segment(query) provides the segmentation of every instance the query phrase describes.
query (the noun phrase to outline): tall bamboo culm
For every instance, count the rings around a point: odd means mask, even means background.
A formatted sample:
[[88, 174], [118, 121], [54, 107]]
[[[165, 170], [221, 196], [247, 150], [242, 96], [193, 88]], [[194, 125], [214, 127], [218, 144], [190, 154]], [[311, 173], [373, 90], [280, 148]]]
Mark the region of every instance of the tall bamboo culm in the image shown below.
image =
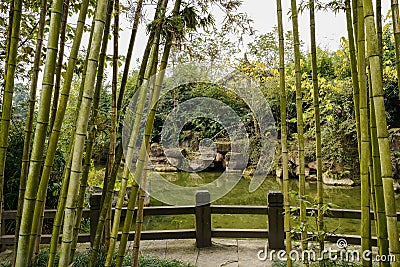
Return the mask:
[[[360, 168], [361, 190], [361, 233], [361, 245], [363, 251], [370, 250], [371, 227], [370, 222], [370, 200], [369, 177], [369, 164], [370, 154], [369, 147], [370, 149], [369, 138], [369, 122], [368, 99], [367, 80], [365, 54], [365, 38], [363, 4], [363, 0], [358, 0], [358, 17], [357, 21], [358, 25], [358, 47], [358, 55], [357, 59], [358, 63], [359, 94], [360, 100], [359, 99], [360, 119], [360, 135], [361, 139], [360, 154]], [[370, 261], [363, 259], [362, 262], [363, 266], [370, 266]]]
[[[138, 81], [137, 85], [140, 85], [138, 101], [137, 109], [135, 111], [135, 116], [133, 128], [130, 139], [130, 144], [136, 144], [132, 141], [138, 138], [138, 133], [139, 127], [137, 127], [143, 115], [146, 96], [148, 92], [149, 82], [154, 64], [156, 61], [158, 46], [160, 36], [160, 29], [157, 27], [154, 31], [154, 38], [149, 37], [149, 43], [151, 39], [153, 39], [150, 51], [149, 60], [146, 65], [142, 65], [141, 71], [145, 69], [144, 74], [139, 73]], [[136, 203], [137, 193], [138, 186], [134, 180], [132, 189], [129, 198], [127, 210], [122, 232], [122, 235], [118, 251], [116, 266], [121, 266], [125, 254], [129, 233], [133, 219], [134, 211]], [[168, 0], [159, 0], [155, 16], [155, 19], [160, 18], [164, 16]], [[134, 147], [128, 149], [128, 155], [134, 152]], [[125, 169], [124, 172], [124, 177], [127, 177], [129, 169]], [[132, 163], [132, 157], [127, 164], [129, 167]], [[142, 76], [143, 78], [143, 82], [139, 81]], [[121, 191], [119, 197], [122, 197]], [[115, 220], [113, 224], [115, 228]]]
[[[72, 128], [70, 131], [70, 139], [68, 143], [68, 153], [65, 165], [62, 176], [63, 177], [62, 182], [57, 209], [53, 225], [51, 240], [50, 245], [49, 254], [48, 267], [53, 267], [54, 265], [57, 250], [59, 241], [59, 237], [61, 230], [62, 224], [64, 217], [64, 212], [67, 195], [70, 176], [71, 170], [72, 159], [72, 155], [74, 143], [74, 135], [76, 127], [77, 115], [79, 111], [82, 100], [84, 87], [84, 83], [87, 69], [87, 64], [89, 55], [90, 54], [86, 53], [86, 57], [84, 63], [81, 82], [78, 91], [78, 97], [77, 104], [73, 112], [74, 123]], [[88, 45], [88, 50], [91, 46], [93, 34], [91, 30]], [[92, 20], [91, 28], [95, 28], [94, 27], [95, 20]]]
[[[289, 181], [288, 162], [287, 135], [287, 105], [285, 75], [284, 34], [283, 24], [282, 19], [282, 5], [281, 0], [276, 0], [277, 8], [278, 29], [279, 41], [279, 73], [280, 79], [279, 83], [280, 89], [280, 107], [281, 129], [281, 136], [282, 158], [283, 182], [284, 210], [285, 210], [284, 221], [284, 226], [286, 245], [286, 252], [288, 256], [291, 251], [292, 249], [291, 240], [290, 207]], [[287, 266], [290, 267], [292, 266], [292, 260], [288, 257]]]
[[43, 41], [45, 21], [46, 17], [47, 5], [47, 0], [41, 0], [40, 13], [35, 54], [32, 72], [30, 88], [29, 104], [28, 109], [24, 132], [24, 145], [23, 149], [21, 171], [19, 187], [18, 205], [17, 210], [16, 220], [15, 237], [16, 243], [14, 246], [14, 263], [16, 258], [19, 233], [19, 229], [22, 213], [23, 204], [25, 191], [26, 187], [26, 181], [28, 174], [30, 154], [31, 142], [33, 131], [34, 109], [35, 108], [37, 87], [38, 83], [38, 79], [41, 62], [42, 47]]
[[[300, 42], [298, 28], [298, 16], [297, 5], [296, 0], [291, 0], [291, 8], [293, 31], [294, 51], [295, 63], [296, 97], [297, 128], [298, 153], [299, 163], [299, 195], [300, 213], [301, 235], [302, 249], [306, 251], [308, 247], [307, 224], [306, 220], [305, 177], [305, 164], [303, 124], [302, 92], [301, 83], [301, 76], [302, 76], [300, 64]], [[303, 263], [306, 267], [309, 263], [305, 261]]]
[[3, 92], [2, 110], [0, 126], [1, 131], [0, 132], [0, 229], [2, 229], [2, 216], [4, 196], [3, 197], [4, 180], [4, 176], [6, 156], [8, 144], [8, 136], [11, 117], [12, 101], [13, 94], [14, 90], [14, 79], [17, 62], [17, 56], [18, 44], [20, 36], [20, 26], [22, 7], [22, 0], [15, 0], [13, 10], [13, 16], [10, 39], [9, 42], [9, 50], [7, 59], [5, 88]]
[[[118, 196], [117, 202], [115, 207], [115, 211], [112, 226], [112, 230], [110, 242], [110, 246], [108, 251], [105, 266], [111, 266], [111, 264], [118, 235], [119, 228], [122, 209], [127, 188], [130, 174], [130, 169], [132, 165], [133, 154], [135, 149], [135, 144], [137, 140], [138, 135], [130, 134], [127, 150], [125, 157], [125, 164], [121, 181], [121, 187]], [[154, 30], [150, 34], [149, 38], [144, 54], [141, 65], [137, 82], [136, 88], [141, 87], [137, 85], [139, 85], [141, 80], [143, 80], [144, 72], [149, 58], [151, 47], [153, 42], [154, 34]], [[133, 180], [130, 194], [133, 196], [137, 195], [138, 188], [138, 184]], [[132, 112], [133, 111], [128, 110], [125, 112]], [[130, 116], [134, 115], [131, 113]]]
[[5, 58], [5, 62], [4, 67], [5, 65], [4, 76], [4, 81], [6, 81], [6, 77], [8, 65], [8, 58], [10, 50], [11, 40], [12, 31], [13, 25], [14, 7], [15, 2], [14, 0], [10, 0], [8, 4], [9, 8], [8, 16], [7, 33], [6, 45]]
[[[372, 89], [370, 86], [369, 90], [370, 104], [370, 128], [372, 163], [372, 167], [373, 173], [371, 173], [374, 180], [375, 202], [376, 227], [377, 231], [376, 232], [378, 244], [379, 255], [389, 255], [389, 246], [387, 230], [387, 225], [385, 213], [385, 205], [384, 200], [382, 178], [380, 166], [381, 164], [379, 154], [379, 148], [377, 136], [376, 124], [376, 120], [373, 100], [372, 95]], [[390, 266], [390, 262], [383, 262], [383, 261], [379, 263], [382, 266]]]
[[[158, 102], [164, 77], [168, 62], [170, 52], [172, 45], [172, 33], [167, 33], [164, 49], [158, 74], [157, 75], [151, 99], [150, 110], [149, 116], [146, 122], [146, 126], [138, 161], [138, 166], [135, 172], [135, 179], [137, 180], [141, 178], [141, 187], [139, 196], [138, 209], [135, 227], [135, 232], [134, 243], [132, 253], [132, 267], [138, 267], [139, 251], [142, 227], [143, 225], [143, 213], [145, 196], [146, 194], [144, 188], [147, 183], [147, 176], [146, 172], [147, 164], [147, 155], [150, 151], [150, 141]], [[174, 6], [172, 13], [174, 17], [178, 17], [181, 4], [181, 0], [176, 0]]]
[[107, 48], [109, 39], [108, 38], [110, 31], [111, 19], [113, 8], [113, 1], [110, 0], [107, 5], [107, 12], [100, 54], [98, 62], [97, 73], [94, 93], [93, 96], [93, 103], [91, 109], [90, 119], [88, 123], [88, 137], [86, 141], [85, 151], [84, 156], [85, 154], [80, 180], [79, 191], [77, 199], [77, 208], [75, 218], [73, 237], [74, 236], [71, 248], [71, 262], [75, 252], [78, 239], [78, 235], [80, 228], [86, 193], [86, 191], [91, 164], [93, 148], [97, 134], [96, 126], [96, 122], [98, 114], [101, 95], [103, 87], [105, 64]]
[[[112, 83], [112, 90], [111, 95], [112, 97], [111, 117], [111, 127], [110, 131], [109, 152], [107, 163], [109, 173], [104, 176], [108, 177], [107, 182], [114, 179], [115, 182], [115, 178], [109, 175], [111, 173], [115, 158], [117, 138], [118, 116], [117, 105], [118, 70], [119, 58], [118, 54], [119, 26], [119, 0], [114, 0], [114, 14], [113, 37], [113, 60]], [[104, 246], [104, 251], [107, 252], [110, 244], [111, 234], [111, 204], [108, 210], [104, 228], [105, 241]], [[114, 190], [114, 184], [111, 189]], [[121, 97], [123, 98], [123, 94]]]
[[56, 69], [55, 72], [55, 82], [52, 103], [51, 112], [49, 124], [49, 134], [51, 133], [54, 123], [56, 116], [60, 94], [60, 91], [62, 76], [61, 74], [63, 66], [64, 54], [66, 37], [66, 33], [68, 18], [69, 10], [69, 4], [70, 0], [64, 0], [63, 12], [62, 17], [60, 32], [60, 41], [59, 50]]
[[[346, 21], [347, 31], [349, 43], [350, 56], [351, 72], [352, 81], [353, 95], [354, 110], [355, 114], [356, 126], [357, 137], [358, 149], [358, 154], [360, 158], [360, 148], [361, 144], [360, 131], [360, 125], [359, 102], [359, 84], [358, 77], [357, 62], [357, 58], [356, 45], [354, 35], [352, 18], [351, 5], [350, 0], [345, 0], [345, 5]], [[357, 1], [355, 0], [352, 2]], [[357, 35], [356, 38], [357, 40]]]
[[47, 132], [47, 128], [49, 121], [50, 104], [54, 82], [54, 73], [58, 49], [59, 33], [61, 22], [63, 4], [63, 0], [55, 0], [52, 4], [51, 11], [50, 28], [47, 47], [46, 62], [44, 70], [42, 86], [38, 115], [33, 143], [26, 189], [24, 199], [17, 252], [16, 266], [25, 266], [30, 264], [33, 249], [30, 248], [29, 243], [34, 212], [35, 201], [39, 183], [40, 173], [43, 162], [43, 156], [45, 140]]
[[90, 111], [92, 104], [96, 74], [100, 51], [101, 41], [103, 37], [103, 33], [107, 12], [107, 0], [98, 0], [93, 31], [93, 39], [90, 47], [84, 86], [83, 96], [76, 125], [76, 130], [74, 140], [74, 144], [71, 168], [71, 173], [66, 201], [62, 240], [59, 266], [67, 266], [70, 262], [71, 244], [73, 240], [73, 229], [75, 221], [76, 193], [79, 189], [80, 180], [82, 168], [82, 158]]
[[374, 108], [376, 120], [376, 125], [378, 144], [381, 165], [381, 172], [383, 184], [383, 193], [385, 200], [385, 208], [388, 232], [389, 248], [389, 253], [395, 257], [396, 261], [392, 263], [392, 266], [399, 266], [400, 258], [400, 249], [399, 245], [396, 210], [393, 185], [393, 175], [391, 165], [391, 161], [387, 126], [385, 109], [383, 96], [382, 73], [379, 55], [378, 41], [376, 32], [373, 9], [372, 2], [371, 0], [364, 0], [364, 11], [367, 41], [367, 55], [369, 60], [371, 71], [371, 81], [373, 101]]
[[393, 27], [394, 38], [395, 44], [396, 64], [397, 75], [398, 79], [399, 97], [400, 98], [400, 47], [400, 18], [399, 11], [398, 0], [391, 0], [392, 21]]
[[[84, 0], [81, 5], [81, 9], [79, 14], [75, 36], [69, 57], [65, 76], [58, 109], [57, 109], [51, 134], [49, 139], [47, 151], [40, 182], [35, 204], [34, 219], [32, 223], [30, 246], [33, 246], [35, 239], [40, 239], [40, 235], [43, 218], [43, 212], [47, 193], [47, 189], [51, 171], [53, 167], [58, 141], [68, 102], [75, 68], [82, 37], [88, 6], [88, 0]], [[39, 219], [41, 215], [42, 219]]]
[[[324, 223], [323, 216], [324, 218], [323, 202], [323, 192], [322, 169], [322, 156], [321, 135], [320, 114], [319, 87], [318, 83], [317, 62], [316, 44], [315, 23], [315, 11], [314, 0], [310, 0], [309, 4], [310, 14], [310, 35], [311, 45], [312, 67], [313, 94], [314, 117], [315, 121], [315, 129], [316, 149], [317, 171], [317, 198], [318, 212], [317, 217], [318, 233], [324, 233]], [[324, 234], [318, 236], [320, 247], [320, 251], [324, 251], [324, 237], [323, 235]]]

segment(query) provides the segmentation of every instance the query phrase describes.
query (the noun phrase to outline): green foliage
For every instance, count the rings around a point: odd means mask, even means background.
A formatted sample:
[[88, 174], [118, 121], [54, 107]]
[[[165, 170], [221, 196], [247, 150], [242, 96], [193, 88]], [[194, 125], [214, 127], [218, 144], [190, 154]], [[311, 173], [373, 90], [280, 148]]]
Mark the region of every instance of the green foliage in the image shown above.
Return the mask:
[[[278, 32], [278, 28], [274, 26], [274, 29], [270, 32], [256, 36], [252, 43], [248, 44], [249, 52], [249, 59], [255, 61], [260, 62], [270, 67], [277, 68], [279, 64], [279, 55]], [[289, 63], [294, 61], [293, 42], [292, 32], [288, 31], [285, 35], [285, 62]]]
[[[5, 209], [10, 209], [14, 210], [17, 208], [18, 200], [19, 180], [21, 172], [22, 153], [24, 142], [24, 121], [18, 118], [14, 118], [11, 122], [9, 136], [9, 144], [5, 166], [5, 187], [4, 191], [5, 205]], [[55, 208], [57, 205], [59, 191], [61, 187], [62, 174], [65, 161], [61, 149], [56, 149], [56, 155], [50, 178], [46, 203], [46, 207], [51, 208]]]
[[4, 197], [5, 209], [16, 209], [18, 201], [19, 179], [21, 170], [22, 154], [24, 139], [24, 125], [23, 121], [13, 119], [10, 125], [10, 129], [8, 139], [9, 139], [7, 155], [5, 166], [5, 180]]

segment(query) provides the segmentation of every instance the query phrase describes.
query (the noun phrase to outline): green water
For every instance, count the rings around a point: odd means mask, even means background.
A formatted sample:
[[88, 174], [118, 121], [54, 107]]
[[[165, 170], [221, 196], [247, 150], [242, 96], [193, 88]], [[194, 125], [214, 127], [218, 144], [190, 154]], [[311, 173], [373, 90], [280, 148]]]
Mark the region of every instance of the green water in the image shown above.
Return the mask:
[[[240, 180], [233, 190], [220, 199], [213, 202], [214, 205], [267, 205], [267, 194], [269, 190], [280, 190], [282, 181], [273, 177], [268, 177], [260, 187], [252, 193], [248, 192], [250, 181], [244, 178]], [[325, 203], [331, 203], [333, 208], [348, 209], [360, 209], [360, 187], [338, 187], [324, 186], [324, 199]], [[212, 215], [212, 228], [233, 228], [264, 229], [268, 226], [266, 215]], [[194, 229], [195, 225], [195, 220], [194, 215], [179, 215], [177, 216], [155, 216], [147, 217], [145, 221], [144, 230]], [[162, 175], [168, 180], [176, 184], [184, 186], [191, 186], [208, 183], [216, 179], [220, 173], [204, 173], [197, 173], [199, 176], [186, 173], [163, 173]], [[326, 231], [345, 234], [359, 234], [360, 226], [360, 221], [352, 219], [334, 219], [326, 218]], [[306, 190], [310, 204], [307, 206], [311, 207], [316, 197], [316, 182], [306, 182]], [[298, 182], [295, 180], [290, 180], [290, 189], [294, 192], [298, 192]], [[310, 217], [308, 223], [312, 232], [316, 223], [314, 218]], [[299, 206], [294, 195], [291, 200], [291, 205]], [[159, 201], [152, 199], [151, 206], [162, 205]], [[400, 208], [400, 195], [396, 195], [396, 206]], [[297, 224], [296, 218], [293, 218], [293, 225]]]

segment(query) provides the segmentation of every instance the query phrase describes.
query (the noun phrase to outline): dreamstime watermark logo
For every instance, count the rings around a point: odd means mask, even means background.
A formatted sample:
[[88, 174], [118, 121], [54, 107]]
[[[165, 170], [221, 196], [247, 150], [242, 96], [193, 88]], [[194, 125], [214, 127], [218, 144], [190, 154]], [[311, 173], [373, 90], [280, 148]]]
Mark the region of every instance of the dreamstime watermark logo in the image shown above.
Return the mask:
[[362, 260], [366, 261], [379, 262], [395, 262], [395, 255], [373, 255], [372, 251], [366, 250], [361, 252], [358, 250], [353, 249], [349, 249], [346, 239], [342, 238], [339, 238], [336, 243], [337, 249], [330, 247], [326, 249], [319, 253], [314, 250], [305, 250], [301, 252], [296, 250], [292, 250], [288, 253], [284, 250], [268, 250], [267, 246], [263, 249], [258, 251], [257, 256], [260, 261], [272, 260], [285, 261], [289, 259], [293, 261], [304, 261], [313, 262], [325, 260], [336, 261], [342, 261], [346, 262], [353, 263], [361, 262]]
[[[171, 104], [172, 109], [162, 122], [161, 133], [161, 142], [164, 153], [169, 162], [181, 171], [196, 173], [206, 169], [213, 161], [216, 155], [217, 148], [215, 142], [212, 138], [205, 138], [199, 142], [199, 156], [195, 158], [186, 158], [181, 149], [179, 138], [185, 125], [199, 118], [211, 120], [219, 124], [228, 135], [230, 148], [230, 158], [225, 170], [218, 178], [209, 183], [198, 186], [180, 186], [169, 181], [157, 172], [148, 172], [148, 182], [144, 186], [141, 179], [137, 179], [138, 184], [153, 197], [165, 203], [172, 205], [185, 205], [194, 204], [195, 200], [194, 195], [197, 190], [209, 190], [212, 202], [230, 192], [239, 181], [248, 163], [251, 151], [250, 140], [254, 136], [249, 136], [243, 117], [238, 115], [232, 107], [217, 98], [197, 96], [181, 102]], [[259, 152], [258, 162], [249, 187], [250, 192], [254, 191], [261, 185], [270, 169], [275, 154], [276, 140], [275, 122], [269, 105], [260, 89], [260, 85], [256, 82], [237, 70], [200, 71], [192, 66], [179, 66], [179, 70], [169, 69], [145, 82], [133, 97], [127, 109], [122, 136], [125, 159], [133, 176], [140, 164], [145, 164], [145, 168], [149, 169], [153, 168], [150, 155], [146, 155], [145, 163], [141, 162], [139, 154], [144, 136], [147, 121], [151, 110], [155, 108], [155, 104], [167, 99], [178, 89], [201, 84], [214, 86], [220, 90], [230, 91], [230, 95], [246, 104], [250, 112], [247, 116], [247, 120], [256, 122], [255, 129], [258, 133], [257, 139]], [[166, 75], [161, 88], [157, 85], [157, 81], [162, 75]], [[157, 89], [161, 89], [159, 96], [155, 93]], [[156, 101], [150, 99], [156, 97]]]

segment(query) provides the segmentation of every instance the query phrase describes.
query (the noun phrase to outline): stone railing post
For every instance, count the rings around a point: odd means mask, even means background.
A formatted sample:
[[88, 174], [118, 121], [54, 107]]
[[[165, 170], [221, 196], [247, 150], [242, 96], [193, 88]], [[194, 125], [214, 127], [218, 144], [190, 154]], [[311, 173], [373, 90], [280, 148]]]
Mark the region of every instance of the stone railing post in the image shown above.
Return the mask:
[[206, 190], [200, 190], [196, 192], [196, 205], [195, 209], [196, 225], [196, 244], [198, 248], [209, 247], [211, 246], [211, 216], [210, 197], [210, 193]]
[[285, 249], [284, 242], [284, 217], [283, 210], [284, 212], [283, 205], [283, 195], [281, 191], [269, 191], [268, 194], [268, 247], [271, 249]]

